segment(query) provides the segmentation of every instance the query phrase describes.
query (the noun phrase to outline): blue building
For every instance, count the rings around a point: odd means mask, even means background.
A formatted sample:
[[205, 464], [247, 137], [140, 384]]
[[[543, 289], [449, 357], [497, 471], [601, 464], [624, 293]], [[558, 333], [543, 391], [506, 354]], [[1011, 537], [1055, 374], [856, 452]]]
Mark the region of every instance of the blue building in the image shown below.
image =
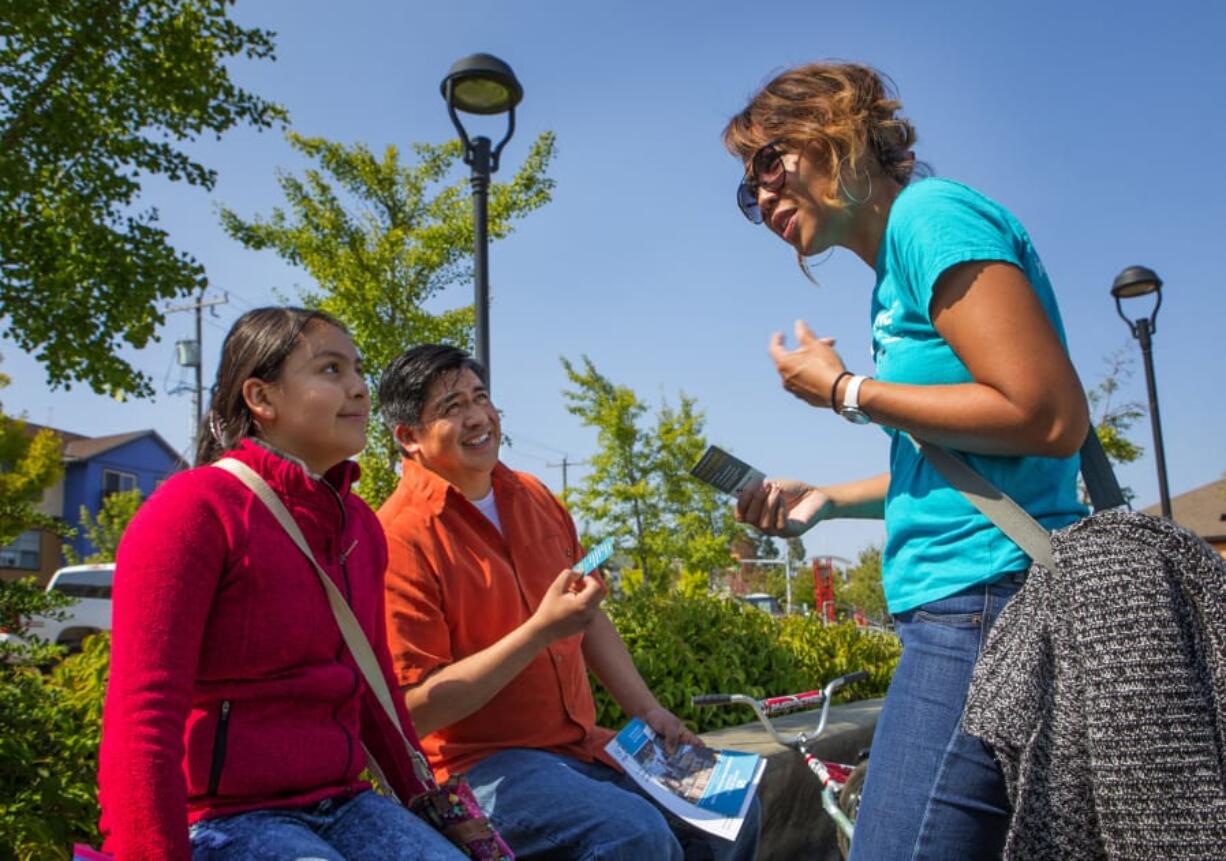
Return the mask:
[[[80, 519], [82, 506], [95, 518], [106, 496], [114, 492], [138, 489], [145, 499], [169, 476], [187, 465], [180, 455], [154, 430], [145, 430], [99, 437], [91, 437], [51, 428], [63, 442], [64, 476], [58, 484], [46, 490], [40, 509], [43, 513], [62, 520], [78, 532], [69, 543], [81, 558], [96, 550], [85, 536]], [[63, 563], [60, 537], [47, 530], [29, 530], [0, 551], [0, 578], [9, 580], [34, 574], [43, 583]], [[45, 428], [27, 422], [27, 430], [32, 435]]]

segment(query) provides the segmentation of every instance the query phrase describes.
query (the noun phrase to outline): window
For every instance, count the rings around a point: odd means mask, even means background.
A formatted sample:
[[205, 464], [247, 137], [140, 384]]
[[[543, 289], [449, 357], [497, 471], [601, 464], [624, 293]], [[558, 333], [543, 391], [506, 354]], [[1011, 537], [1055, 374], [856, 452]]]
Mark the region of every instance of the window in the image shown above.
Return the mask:
[[88, 598], [111, 599], [113, 571], [112, 565], [96, 569], [79, 571], [60, 571], [55, 579], [54, 589], [75, 598]]
[[133, 490], [137, 487], [135, 475], [108, 469], [103, 469], [102, 494], [103, 499], [113, 493]]
[[40, 568], [41, 556], [41, 530], [29, 530], [19, 535], [11, 544], [0, 549], [0, 568], [18, 569], [35, 571]]

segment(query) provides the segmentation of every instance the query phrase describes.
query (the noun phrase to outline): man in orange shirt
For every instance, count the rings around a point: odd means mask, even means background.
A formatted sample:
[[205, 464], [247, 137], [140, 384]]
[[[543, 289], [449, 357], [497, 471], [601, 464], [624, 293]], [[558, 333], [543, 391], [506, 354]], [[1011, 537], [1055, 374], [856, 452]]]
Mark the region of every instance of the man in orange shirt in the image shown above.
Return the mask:
[[582, 554], [572, 518], [540, 480], [499, 463], [500, 421], [489, 395], [482, 366], [453, 346], [423, 345], [401, 354], [384, 373], [378, 392], [383, 416], [404, 456], [400, 485], [378, 512], [388, 538], [387, 604], [389, 639], [395, 670], [424, 748], [438, 774], [465, 773], [488, 816], [521, 859], [542, 856], [615, 859], [754, 858], [759, 834], [756, 802], [736, 844], [703, 833], [662, 812], [603, 751], [614, 732], [597, 726], [587, 672], [590, 668], [627, 714], [640, 718], [672, 745], [702, 743], [650, 693], [611, 622], [599, 607], [606, 591], [601, 579], [570, 570]]

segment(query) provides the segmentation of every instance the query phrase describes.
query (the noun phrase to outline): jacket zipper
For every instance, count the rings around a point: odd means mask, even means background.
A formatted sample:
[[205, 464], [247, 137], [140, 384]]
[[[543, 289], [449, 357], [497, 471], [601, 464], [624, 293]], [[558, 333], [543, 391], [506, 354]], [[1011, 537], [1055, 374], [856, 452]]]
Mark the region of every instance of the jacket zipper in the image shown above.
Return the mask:
[[220, 779], [225, 758], [228, 730], [231, 707], [231, 701], [225, 699], [221, 704], [220, 714], [216, 730], [207, 794], [209, 796], [216, 796], [218, 792]]

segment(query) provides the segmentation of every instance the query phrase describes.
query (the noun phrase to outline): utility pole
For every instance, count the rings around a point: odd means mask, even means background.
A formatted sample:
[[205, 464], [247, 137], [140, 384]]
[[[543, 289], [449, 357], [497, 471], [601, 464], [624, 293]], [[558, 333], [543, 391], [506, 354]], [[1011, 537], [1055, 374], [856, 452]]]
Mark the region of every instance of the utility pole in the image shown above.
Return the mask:
[[203, 377], [202, 370], [202, 312], [207, 306], [215, 316], [215, 306], [228, 303], [228, 293], [219, 299], [204, 300], [204, 289], [202, 286], [198, 300], [193, 303], [167, 307], [164, 312], [169, 313], [195, 311], [195, 341], [178, 341], [178, 365], [194, 368], [195, 383], [193, 396], [192, 449], [197, 448], [199, 430], [202, 420]]
[[560, 467], [562, 469], [563, 487], [563, 494], [567, 493], [568, 485], [568, 466], [576, 466], [587, 465], [588, 461], [569, 461], [568, 456], [564, 455], [560, 463], [546, 463], [547, 468], [556, 468]]

